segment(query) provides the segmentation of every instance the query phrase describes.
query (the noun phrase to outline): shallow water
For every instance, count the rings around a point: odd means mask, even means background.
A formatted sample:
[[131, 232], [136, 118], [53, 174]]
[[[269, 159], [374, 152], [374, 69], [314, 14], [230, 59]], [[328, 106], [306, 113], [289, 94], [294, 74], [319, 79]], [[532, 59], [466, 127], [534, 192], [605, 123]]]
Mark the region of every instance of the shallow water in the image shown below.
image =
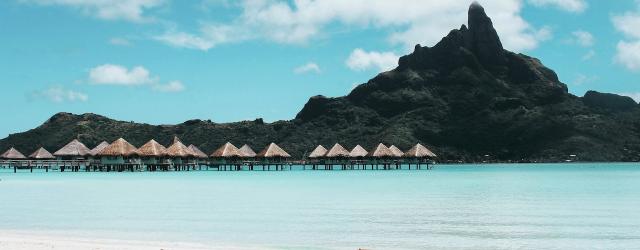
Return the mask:
[[15, 174], [10, 169], [0, 170], [0, 230], [24, 230], [96, 238], [175, 241], [285, 249], [497, 249], [640, 249], [640, 164], [598, 164], [441, 165], [430, 171], [339, 171], [221, 172], [215, 171], [122, 173], [22, 172]]

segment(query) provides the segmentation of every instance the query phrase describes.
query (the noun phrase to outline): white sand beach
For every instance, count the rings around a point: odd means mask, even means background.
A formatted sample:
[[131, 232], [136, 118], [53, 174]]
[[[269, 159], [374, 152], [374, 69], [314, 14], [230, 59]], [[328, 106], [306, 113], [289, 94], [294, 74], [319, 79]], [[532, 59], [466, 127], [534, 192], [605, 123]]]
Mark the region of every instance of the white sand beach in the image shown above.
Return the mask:
[[242, 250], [265, 249], [263, 248], [245, 246], [241, 247], [226, 245], [214, 245], [210, 246], [196, 243], [172, 242], [150, 241], [138, 241], [110, 239], [95, 239], [79, 237], [51, 235], [40, 232], [12, 231], [3, 231], [0, 231], [0, 249], [5, 250], [49, 250], [53, 249], [76, 250], [85, 250], [89, 249], [94, 250], [216, 250], [221, 249]]

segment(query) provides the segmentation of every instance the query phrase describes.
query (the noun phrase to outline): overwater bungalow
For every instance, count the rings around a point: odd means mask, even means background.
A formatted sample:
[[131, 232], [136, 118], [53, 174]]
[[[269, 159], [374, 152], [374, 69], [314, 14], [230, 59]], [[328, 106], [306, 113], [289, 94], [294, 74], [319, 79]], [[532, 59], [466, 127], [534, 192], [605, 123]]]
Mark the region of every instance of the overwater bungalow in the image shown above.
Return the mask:
[[356, 145], [351, 151], [349, 154], [349, 157], [355, 159], [362, 159], [368, 155], [368, 151], [365, 150], [362, 146], [358, 145]]
[[22, 154], [22, 153], [15, 149], [15, 148], [12, 147], [6, 151], [1, 155], [0, 154], [0, 159], [9, 160], [23, 160], [27, 158]]
[[97, 145], [97, 146], [90, 150], [89, 155], [92, 157], [94, 157], [105, 148], [109, 146], [110, 144], [108, 142], [104, 141], [103, 141]]
[[174, 137], [173, 143], [167, 149], [167, 155], [171, 161], [171, 165], [177, 170], [189, 170], [191, 165], [196, 165], [190, 162], [190, 160], [195, 158], [195, 153], [182, 143], [178, 137]]
[[389, 164], [389, 159], [393, 157], [394, 157], [394, 155], [392, 151], [382, 143], [380, 143], [366, 156], [372, 159], [371, 165], [372, 163], [372, 168], [373, 168], [374, 163], [377, 170], [379, 164], [383, 164], [384, 170], [385, 168], [386, 170], [390, 163]]
[[194, 152], [195, 156], [196, 157], [200, 159], [204, 159], [208, 158], [207, 154], [206, 154], [203, 152], [196, 146], [192, 144], [191, 144], [187, 147]]
[[153, 139], [146, 143], [137, 150], [137, 154], [140, 158], [141, 162], [146, 168], [149, 171], [155, 171], [159, 169], [162, 170], [167, 171], [168, 169], [169, 162], [164, 160], [164, 158], [167, 154], [167, 149], [156, 141]]
[[239, 149], [229, 142], [228, 142], [223, 145], [214, 151], [211, 155], [212, 158], [231, 158], [235, 157], [237, 158], [241, 156]]
[[11, 147], [10, 149], [5, 152], [1, 155], [0, 154], [0, 159], [5, 160], [2, 165], [5, 166], [13, 167], [14, 168], [14, 172], [16, 172], [17, 168], [21, 167], [25, 167], [28, 166], [25, 162], [20, 161], [26, 159], [26, 158], [22, 153], [15, 149], [15, 148]]
[[245, 144], [237, 151], [240, 153], [241, 157], [245, 159], [250, 158], [255, 158], [257, 154], [255, 152], [249, 145]]
[[394, 145], [390, 145], [389, 149], [393, 154], [393, 158], [394, 158], [398, 159], [394, 161], [396, 170], [401, 168], [401, 163], [399, 159], [403, 157], [404, 156], [404, 152], [402, 152], [399, 148]]
[[276, 144], [271, 142], [267, 147], [258, 153], [256, 157], [261, 159], [263, 166], [266, 164], [269, 171], [270, 165], [275, 165], [278, 171], [278, 167], [282, 168], [283, 161], [291, 157], [291, 155], [289, 154]]
[[346, 150], [343, 146], [338, 143], [337, 143], [329, 150], [328, 150], [325, 156], [325, 157], [330, 158], [345, 158], [349, 157], [349, 154], [350, 152]]
[[316, 170], [318, 165], [323, 164], [324, 164], [324, 158], [326, 154], [328, 151], [324, 146], [320, 145], [318, 145], [308, 156], [309, 160], [309, 164], [310, 162], [313, 170]]
[[0, 154], [0, 159], [12, 161], [10, 160], [25, 160], [26, 158], [24, 155], [13, 147], [12, 147], [6, 151], [1, 155]]
[[47, 172], [51, 164], [52, 163], [48, 161], [50, 160], [54, 160], [56, 158], [51, 153], [42, 147], [38, 149], [30, 155], [29, 154], [29, 159], [35, 160], [31, 163], [31, 165], [35, 165], [37, 167], [43, 167], [45, 168]]
[[50, 160], [55, 159], [55, 156], [54, 156], [48, 151], [42, 147], [41, 147], [38, 149], [30, 155], [29, 156], [30, 159], [39, 160]]
[[379, 143], [373, 150], [369, 152], [368, 157], [377, 158], [385, 158], [394, 157], [393, 152], [390, 151], [388, 147], [381, 143]]
[[333, 169], [333, 165], [336, 164], [341, 165], [342, 169], [346, 169], [347, 164], [345, 160], [348, 159], [349, 155], [350, 152], [343, 147], [343, 146], [338, 143], [337, 143], [326, 153], [325, 157], [328, 161], [329, 169]]
[[433, 158], [437, 157], [437, 155], [427, 148], [419, 143], [415, 145], [405, 153], [405, 157], [410, 158]]
[[351, 164], [356, 166], [357, 167], [364, 163], [364, 160], [368, 153], [362, 146], [358, 145], [356, 145], [351, 151], [349, 154], [349, 158], [351, 159]]
[[318, 145], [308, 156], [308, 158], [312, 159], [316, 159], [323, 158], [326, 154], [328, 151], [326, 148], [321, 145]]
[[427, 164], [427, 168], [429, 168], [429, 161], [437, 157], [437, 155], [427, 148], [419, 143], [418, 143], [406, 152], [405, 151], [404, 157], [408, 160], [407, 162], [409, 165], [409, 170], [411, 167], [411, 163], [415, 163], [417, 168], [420, 169], [420, 165], [421, 163], [425, 163]]
[[212, 159], [212, 163], [218, 167], [222, 166], [224, 171], [228, 165], [234, 165], [237, 171], [240, 167], [240, 157], [242, 156], [238, 149], [232, 143], [228, 142], [223, 145], [217, 149], [210, 155]]
[[101, 159], [101, 167], [106, 167], [108, 171], [112, 170], [119, 171], [123, 171], [127, 170], [132, 171], [139, 169], [141, 164], [137, 156], [137, 148], [121, 137], [106, 147], [97, 154]]
[[403, 157], [404, 155], [404, 154], [399, 148], [394, 145], [391, 145], [389, 148], [389, 149], [393, 154], [394, 157], [399, 158]]
[[104, 141], [102, 141], [92, 149], [89, 151], [89, 155], [87, 156], [89, 163], [90, 161], [89, 165], [94, 166], [94, 167], [100, 165], [100, 157], [97, 156], [97, 154], [105, 148], [110, 145], [108, 142]]
[[243, 146], [238, 149], [238, 151], [240, 154], [241, 159], [244, 165], [248, 165], [250, 170], [254, 170], [254, 165], [256, 162], [255, 158], [257, 154], [256, 153], [248, 144], [244, 144]]
[[209, 156], [202, 151], [196, 146], [192, 144], [191, 144], [187, 147], [194, 153], [195, 159], [196, 157], [196, 162], [199, 168], [201, 168], [201, 166], [207, 163], [208, 162], [206, 162]]
[[74, 171], [79, 171], [80, 167], [88, 165], [87, 159], [90, 155], [90, 149], [86, 147], [83, 143], [76, 139], [74, 139], [63, 147], [57, 151], [52, 154], [56, 157], [58, 161], [58, 165], [63, 172], [68, 166]]
[[57, 151], [52, 155], [56, 156], [59, 160], [78, 160], [82, 159], [83, 161], [86, 157], [90, 155], [90, 149], [86, 147], [83, 143], [76, 139], [74, 139], [63, 147]]

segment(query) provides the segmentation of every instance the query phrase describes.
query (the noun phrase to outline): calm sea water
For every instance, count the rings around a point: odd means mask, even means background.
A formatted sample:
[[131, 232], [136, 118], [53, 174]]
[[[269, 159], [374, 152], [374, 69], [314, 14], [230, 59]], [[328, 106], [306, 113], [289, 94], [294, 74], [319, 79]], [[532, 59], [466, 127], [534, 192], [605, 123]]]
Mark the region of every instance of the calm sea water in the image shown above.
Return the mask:
[[254, 246], [279, 249], [455, 249], [640, 249], [640, 164], [528, 164], [524, 165], [438, 166], [432, 171], [317, 171], [249, 172], [95, 173], [24, 172], [15, 174], [6, 169], [0, 172], [0, 230], [21, 230], [64, 233], [75, 236], [141, 240], [155, 240]]

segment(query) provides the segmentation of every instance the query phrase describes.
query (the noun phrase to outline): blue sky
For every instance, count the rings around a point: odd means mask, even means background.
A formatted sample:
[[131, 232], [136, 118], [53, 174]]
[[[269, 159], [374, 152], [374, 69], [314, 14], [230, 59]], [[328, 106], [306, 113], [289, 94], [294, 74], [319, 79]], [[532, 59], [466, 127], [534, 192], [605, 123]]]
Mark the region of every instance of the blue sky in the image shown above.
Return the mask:
[[[3, 73], [0, 77], [4, 95], [0, 102], [9, 112], [0, 123], [0, 137], [36, 127], [57, 112], [95, 113], [122, 120], [159, 124], [173, 124], [196, 118], [224, 122], [263, 118], [267, 121], [293, 118], [311, 95], [343, 96], [357, 84], [365, 82], [380, 72], [395, 66], [398, 56], [409, 53], [416, 43], [431, 46], [452, 29], [466, 22], [466, 10], [471, 1], [463, 0], [439, 1], [433, 0], [379, 1], [351, 0], [246, 1], [200, 0], [185, 1], [169, 0], [9, 0], [0, 2], [0, 65]], [[556, 72], [573, 94], [580, 95], [589, 89], [626, 94], [640, 100], [640, 1], [534, 0], [480, 0], [492, 18], [506, 48], [536, 57]]]

